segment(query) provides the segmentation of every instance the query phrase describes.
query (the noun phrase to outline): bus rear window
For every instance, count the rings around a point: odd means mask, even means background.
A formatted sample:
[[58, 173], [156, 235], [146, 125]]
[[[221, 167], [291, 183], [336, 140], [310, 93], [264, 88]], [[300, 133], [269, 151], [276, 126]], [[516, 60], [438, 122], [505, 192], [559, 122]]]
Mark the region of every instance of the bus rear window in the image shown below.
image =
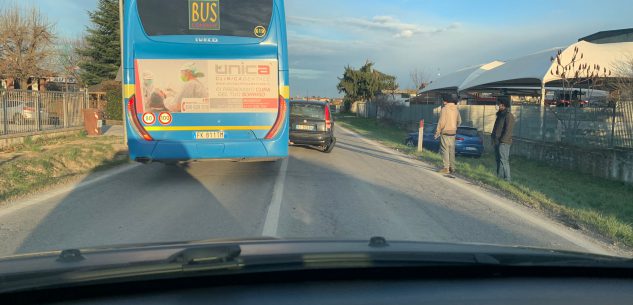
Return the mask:
[[143, 27], [147, 35], [151, 36], [174, 35], [215, 35], [260, 38], [265, 36], [272, 18], [273, 6], [273, 0], [138, 0], [137, 7]]
[[325, 120], [325, 110], [323, 105], [311, 104], [304, 104], [300, 103], [292, 103], [291, 108], [291, 116], [296, 116], [304, 118], [308, 118], [321, 120]]

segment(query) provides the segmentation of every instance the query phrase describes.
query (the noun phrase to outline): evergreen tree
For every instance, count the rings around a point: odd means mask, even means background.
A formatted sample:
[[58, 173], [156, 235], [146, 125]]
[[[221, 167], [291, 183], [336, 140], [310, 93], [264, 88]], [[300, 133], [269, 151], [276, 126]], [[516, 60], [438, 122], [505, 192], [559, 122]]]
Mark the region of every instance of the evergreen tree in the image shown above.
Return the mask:
[[381, 94], [382, 90], [396, 90], [398, 87], [395, 76], [385, 74], [373, 68], [374, 64], [373, 62], [367, 61], [364, 66], [357, 70], [349, 66], [345, 67], [343, 76], [339, 78], [339, 83], [337, 86], [338, 91], [345, 94], [345, 98], [350, 101], [353, 102], [361, 99], [365, 101], [369, 101], [377, 95]]
[[86, 47], [78, 52], [87, 59], [80, 64], [81, 70], [81, 78], [86, 84], [91, 85], [100, 83], [104, 80], [111, 80], [115, 78], [120, 64], [120, 48], [119, 13], [118, 0], [99, 0], [97, 9], [89, 13], [92, 24], [87, 30], [88, 34], [86, 38]]

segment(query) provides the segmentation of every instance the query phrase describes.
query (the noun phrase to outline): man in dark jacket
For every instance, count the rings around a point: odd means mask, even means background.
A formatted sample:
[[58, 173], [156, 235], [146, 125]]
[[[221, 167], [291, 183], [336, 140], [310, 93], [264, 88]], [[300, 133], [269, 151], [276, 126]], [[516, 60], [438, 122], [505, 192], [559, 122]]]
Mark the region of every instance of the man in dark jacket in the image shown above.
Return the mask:
[[511, 181], [510, 166], [509, 159], [512, 140], [513, 129], [515, 124], [515, 117], [510, 111], [511, 102], [507, 97], [499, 98], [499, 110], [496, 115], [496, 119], [492, 133], [492, 144], [494, 145], [497, 168], [497, 176], [507, 181]]

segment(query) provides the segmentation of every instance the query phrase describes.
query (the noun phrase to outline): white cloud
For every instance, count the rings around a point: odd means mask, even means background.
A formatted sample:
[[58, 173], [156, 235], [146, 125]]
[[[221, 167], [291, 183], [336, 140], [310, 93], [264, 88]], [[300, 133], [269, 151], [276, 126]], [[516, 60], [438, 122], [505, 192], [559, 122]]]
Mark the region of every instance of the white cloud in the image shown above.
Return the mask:
[[396, 37], [402, 37], [407, 38], [411, 37], [416, 33], [412, 30], [404, 30], [397, 34], [396, 33]]
[[588, 30], [558, 28], [553, 30], [546, 25], [503, 28], [479, 26], [475, 24], [446, 23], [442, 26], [429, 26], [403, 22], [392, 16], [376, 16], [371, 18], [337, 18], [289, 17], [289, 54], [291, 61], [291, 82], [294, 91], [303, 92], [307, 90], [324, 95], [336, 96], [337, 77], [341, 75], [345, 66], [349, 65], [359, 68], [368, 58], [376, 63], [376, 68], [386, 73], [397, 76], [397, 80], [402, 88], [412, 87], [409, 72], [416, 68], [426, 71], [429, 78], [433, 80], [439, 72], [443, 75], [464, 67], [483, 62], [520, 56], [555, 46], [574, 42], [577, 37]]
[[391, 34], [391, 37], [400, 38], [410, 38], [418, 35], [439, 33], [456, 29], [460, 27], [460, 23], [453, 23], [447, 26], [441, 27], [426, 26], [418, 24], [408, 23], [403, 22], [392, 16], [375, 16], [369, 19], [361, 18], [350, 18], [328, 19], [296, 16], [292, 16], [287, 18], [290, 24], [302, 26], [307, 25], [324, 27], [335, 27], [341, 30], [353, 30], [359, 33], [367, 35], [375, 35], [376, 31]]
[[301, 80], [315, 80], [323, 78], [328, 73], [327, 71], [310, 69], [291, 68], [289, 73], [293, 76], [291, 77]]

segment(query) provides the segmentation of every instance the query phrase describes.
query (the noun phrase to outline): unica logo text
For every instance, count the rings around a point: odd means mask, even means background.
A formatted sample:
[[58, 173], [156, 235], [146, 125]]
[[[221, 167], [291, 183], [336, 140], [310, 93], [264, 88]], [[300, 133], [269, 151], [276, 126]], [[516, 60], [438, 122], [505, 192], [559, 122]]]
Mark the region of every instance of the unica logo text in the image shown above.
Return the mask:
[[220, 0], [189, 0], [189, 28], [193, 30], [220, 30]]
[[242, 64], [240, 65], [215, 65], [215, 72], [219, 75], [270, 75], [271, 71], [270, 67], [266, 65], [256, 65]]

